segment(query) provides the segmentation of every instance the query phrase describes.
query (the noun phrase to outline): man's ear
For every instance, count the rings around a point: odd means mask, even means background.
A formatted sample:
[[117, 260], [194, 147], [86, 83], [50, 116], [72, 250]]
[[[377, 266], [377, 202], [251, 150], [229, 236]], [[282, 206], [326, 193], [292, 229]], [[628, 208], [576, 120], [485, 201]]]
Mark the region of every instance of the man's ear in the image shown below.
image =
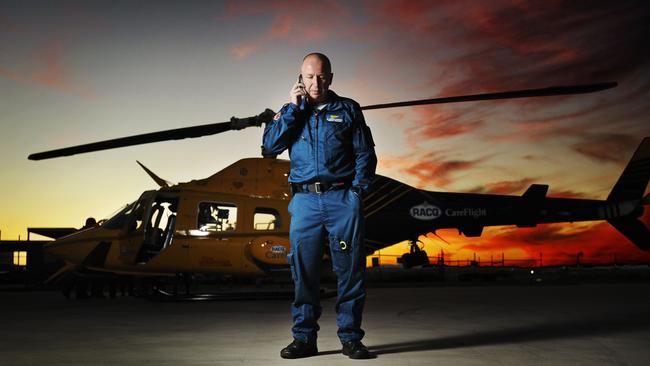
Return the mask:
[[332, 83], [334, 74], [332, 73], [330, 73], [329, 76], [329, 84], [331, 85]]

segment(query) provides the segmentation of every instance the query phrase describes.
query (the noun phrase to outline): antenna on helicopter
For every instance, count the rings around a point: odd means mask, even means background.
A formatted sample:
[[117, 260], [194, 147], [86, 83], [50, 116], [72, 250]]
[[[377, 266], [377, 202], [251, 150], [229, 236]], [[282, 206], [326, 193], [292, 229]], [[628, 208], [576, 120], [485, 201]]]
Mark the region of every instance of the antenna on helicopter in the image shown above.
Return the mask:
[[161, 188], [166, 188], [170, 186], [170, 182], [161, 178], [154, 173], [141, 163], [140, 162], [136, 160], [136, 161], [145, 171]]

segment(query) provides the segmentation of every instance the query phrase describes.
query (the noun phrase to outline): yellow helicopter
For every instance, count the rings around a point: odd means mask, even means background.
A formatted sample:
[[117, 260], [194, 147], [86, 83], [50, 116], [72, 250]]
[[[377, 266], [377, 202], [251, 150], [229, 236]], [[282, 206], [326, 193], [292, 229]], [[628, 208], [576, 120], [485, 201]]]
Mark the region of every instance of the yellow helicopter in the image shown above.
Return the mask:
[[[171, 185], [138, 162], [161, 188], [154, 191], [148, 191], [107, 219], [45, 245], [45, 252], [65, 262], [47, 281], [62, 279], [69, 284], [63, 291], [68, 295], [76, 282], [78, 297], [87, 294], [87, 280], [82, 287], [75, 279], [88, 278], [104, 283], [117, 278], [187, 278], [189, 274], [219, 274], [256, 277], [288, 272], [289, 234], [290, 217], [286, 208], [292, 195], [287, 181], [291, 162], [273, 157], [243, 158], [208, 178]], [[540, 223], [607, 220], [641, 249], [650, 250], [650, 234], [638, 219], [649, 199], [643, 197], [650, 173], [650, 139], [645, 138], [608, 198], [604, 201], [545, 197], [549, 186], [534, 184], [521, 196], [435, 192], [418, 189], [385, 176], [377, 175], [368, 194], [364, 195], [364, 214], [366, 221], [366, 250], [369, 254], [405, 239], [417, 246], [417, 236], [443, 228], [455, 228], [466, 236], [480, 236], [485, 226], [506, 225], [533, 227]], [[205, 136], [262, 124], [271, 120], [276, 113], [268, 109], [259, 115], [242, 119], [233, 117], [231, 121], [144, 134], [65, 148], [29, 155], [31, 161], [160, 141]], [[600, 83], [438, 98], [365, 106], [363, 110], [430, 104], [587, 93], [615, 87], [617, 83]], [[427, 264], [426, 256], [409, 265]]]

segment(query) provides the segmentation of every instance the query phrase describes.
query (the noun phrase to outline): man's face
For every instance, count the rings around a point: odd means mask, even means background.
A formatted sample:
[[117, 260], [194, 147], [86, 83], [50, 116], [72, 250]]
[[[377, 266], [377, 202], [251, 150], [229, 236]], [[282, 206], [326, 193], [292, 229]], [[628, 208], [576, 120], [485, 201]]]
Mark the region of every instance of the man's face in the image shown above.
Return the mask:
[[333, 74], [327, 70], [325, 68], [322, 61], [317, 57], [308, 57], [303, 63], [301, 69], [302, 78], [311, 103], [319, 103], [324, 101], [328, 90], [331, 83]]

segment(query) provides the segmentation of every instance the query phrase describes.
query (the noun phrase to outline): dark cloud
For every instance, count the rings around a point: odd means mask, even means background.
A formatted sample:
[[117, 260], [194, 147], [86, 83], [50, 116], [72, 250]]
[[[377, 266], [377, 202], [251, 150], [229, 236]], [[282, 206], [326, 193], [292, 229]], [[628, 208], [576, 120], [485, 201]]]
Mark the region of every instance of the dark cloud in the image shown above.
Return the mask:
[[620, 153], [629, 150], [630, 146], [635, 146], [640, 142], [638, 137], [625, 134], [603, 133], [583, 133], [580, 137], [581, 141], [571, 146], [573, 150], [587, 157], [595, 160], [599, 162], [625, 162], [630, 157]]
[[[519, 127], [505, 132], [504, 136], [494, 136], [494, 140], [515, 139], [546, 139], [558, 136], [573, 137], [580, 136], [586, 120], [591, 122], [589, 127], [611, 127], [611, 117], [626, 114], [626, 120], [637, 120], [648, 113], [647, 107], [627, 107], [634, 103], [638, 106], [646, 106], [650, 87], [648, 68], [650, 60], [650, 48], [642, 46], [650, 36], [650, 5], [643, 1], [561, 1], [539, 2], [501, 1], [480, 2], [424, 1], [406, 1], [369, 2], [370, 25], [378, 35], [388, 35], [395, 38], [393, 54], [409, 56], [394, 60], [409, 67], [429, 69], [428, 80], [422, 83], [422, 90], [439, 90], [438, 96], [446, 96], [550, 86], [608, 81], [619, 81], [619, 89], [600, 93], [590, 97], [571, 97], [565, 96], [516, 100], [516, 107], [529, 113], [522, 114]], [[471, 132], [484, 125], [484, 118], [462, 120], [463, 115], [453, 115], [447, 120], [426, 122], [407, 132], [409, 138], [413, 133], [423, 138], [438, 138]], [[471, 111], [491, 109], [495, 106], [511, 103], [507, 101], [493, 101], [474, 105]], [[572, 102], [572, 107], [545, 113], [547, 106], [568, 106]], [[443, 111], [448, 107], [438, 106]]]
[[451, 69], [462, 71], [465, 78], [448, 85], [443, 92], [451, 94], [477, 88], [477, 79], [484, 90], [525, 87], [542, 83], [548, 85], [552, 84], [579, 83], [595, 80], [624, 80], [633, 75], [650, 61], [650, 50], [646, 47], [639, 47], [650, 34], [650, 25], [647, 21], [650, 11], [650, 7], [643, 1], [604, 2], [559, 1], [539, 3], [473, 3], [461, 11], [452, 12], [451, 16], [458, 19], [464, 31], [457, 35], [457, 45], [466, 45], [466, 52], [450, 59], [445, 64]]
[[479, 129], [485, 125], [485, 113], [463, 113], [446, 109], [442, 109], [431, 106], [419, 106], [411, 109], [417, 116], [412, 126], [404, 131], [408, 139], [412, 144], [424, 140], [442, 138], [454, 136], [473, 132]]

